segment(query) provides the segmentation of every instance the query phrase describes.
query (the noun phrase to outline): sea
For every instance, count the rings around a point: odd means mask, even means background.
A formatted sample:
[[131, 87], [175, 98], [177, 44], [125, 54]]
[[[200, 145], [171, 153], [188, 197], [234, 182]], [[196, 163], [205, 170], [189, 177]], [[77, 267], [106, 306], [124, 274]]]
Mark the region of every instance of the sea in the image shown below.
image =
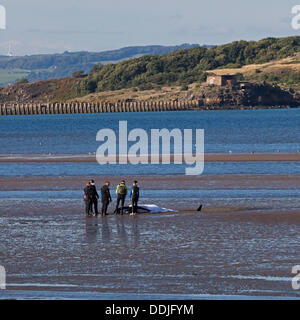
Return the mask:
[[[144, 129], [148, 134], [148, 150], [151, 150], [150, 130], [155, 129], [180, 129], [183, 135], [185, 129], [192, 129], [194, 139], [196, 134], [196, 129], [204, 129], [204, 153], [294, 153], [300, 151], [300, 109], [282, 109], [268, 110], [257, 110], [192, 111], [166, 112], [89, 114], [61, 115], [10, 116], [0, 118], [0, 155], [31, 154], [49, 155], [54, 156], [58, 154], [81, 155], [93, 155], [103, 142], [96, 141], [97, 132], [102, 129], [110, 129], [115, 132], [117, 139], [117, 152], [119, 148], [119, 141], [118, 137], [120, 121], [127, 121], [128, 132], [134, 129]], [[88, 175], [103, 174], [107, 175], [134, 174], [184, 174], [186, 166], [173, 164], [167, 165], [100, 165], [96, 163], [70, 163], [24, 164], [6, 163], [1, 165], [0, 176], [21, 176], [42, 175], [51, 176]], [[206, 163], [203, 174], [241, 174], [248, 173], [269, 174], [280, 173], [287, 174], [300, 173], [299, 163], [272, 162], [252, 163], [242, 163]], [[171, 140], [171, 153], [174, 149], [174, 141]], [[135, 142], [127, 142], [129, 147]]]

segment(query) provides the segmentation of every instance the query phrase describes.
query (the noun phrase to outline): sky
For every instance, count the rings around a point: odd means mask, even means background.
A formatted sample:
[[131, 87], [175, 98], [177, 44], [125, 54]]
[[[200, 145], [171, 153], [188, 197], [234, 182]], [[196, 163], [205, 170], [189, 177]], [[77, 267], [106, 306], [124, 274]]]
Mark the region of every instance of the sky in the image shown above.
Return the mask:
[[300, 0], [253, 0], [249, 1], [235, 0], [108, 0], [0, 0], [0, 5], [6, 8], [6, 29], [0, 30], [0, 55], [8, 53], [9, 43], [11, 43], [11, 50], [14, 55], [20, 55], [46, 53], [58, 53], [66, 51], [102, 51], [137, 45], [176, 45], [184, 43], [211, 44], [217, 45], [238, 40], [258, 40], [269, 36], [276, 37], [295, 35], [300, 35], [300, 30], [294, 30], [291, 25], [292, 17], [292, 7], [300, 3]]

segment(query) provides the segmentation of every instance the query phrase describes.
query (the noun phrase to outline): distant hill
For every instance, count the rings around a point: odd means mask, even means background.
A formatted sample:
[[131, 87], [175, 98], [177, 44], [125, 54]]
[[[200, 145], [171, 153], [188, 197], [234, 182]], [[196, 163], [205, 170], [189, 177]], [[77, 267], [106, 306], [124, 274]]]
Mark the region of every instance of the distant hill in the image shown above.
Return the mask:
[[15, 82], [15, 81], [25, 77], [31, 82], [34, 81], [68, 77], [78, 70], [82, 70], [84, 73], [88, 73], [92, 68], [95, 65], [111, 63], [116, 63], [125, 59], [147, 55], [157, 55], [166, 54], [181, 49], [188, 49], [200, 46], [197, 44], [183, 44], [176, 46], [160, 46], [156, 45], [146, 46], [138, 46], [126, 47], [121, 49], [101, 52], [97, 53], [91, 52], [65, 52], [61, 54], [46, 54], [26, 56], [18, 56], [14, 57], [4, 56], [0, 56], [0, 86]]
[[[300, 36], [277, 38], [268, 38], [257, 41], [236, 41], [231, 43], [210, 48], [197, 47], [186, 50], [179, 50], [166, 54], [160, 55], [144, 56], [139, 58], [123, 61], [117, 64], [112, 64], [104, 65], [97, 69], [92, 70], [82, 82], [77, 90], [80, 94], [84, 94], [129, 88], [137, 88], [141, 90], [149, 90], [153, 88], [159, 88], [164, 85], [170, 86], [175, 85], [186, 86], [194, 82], [202, 83], [206, 78], [208, 73], [216, 69], [225, 69], [237, 69], [252, 64], [263, 64], [271, 61], [283, 59], [289, 57], [293, 57], [300, 52]], [[287, 84], [291, 86], [299, 85], [299, 72], [295, 67], [293, 72], [289, 71], [279, 72], [274, 76], [265, 74], [264, 70], [258, 70], [255, 79], [276, 82], [279, 84]], [[297, 58], [292, 64], [300, 63]]]
[[[197, 46], [187, 49], [182, 49], [159, 55], [146, 55], [136, 58], [124, 60], [118, 63], [109, 63], [94, 67], [86, 76], [83, 71], [78, 71], [71, 76], [63, 79], [42, 81], [31, 83], [20, 82], [16, 85], [0, 88], [0, 102], [32, 102], [36, 101], [45, 102], [66, 101], [71, 99], [75, 100], [90, 94], [97, 96], [100, 92], [114, 91], [131, 88], [136, 93], [147, 90], [161, 91], [163, 87], [179, 86], [181, 91], [187, 91], [190, 85], [196, 83], [195, 91], [199, 91], [199, 87], [206, 78], [208, 73], [235, 73], [242, 79], [249, 81], [265, 81], [277, 84], [292, 92], [300, 90], [300, 36], [280, 38], [268, 38], [257, 41], [237, 41], [224, 45], [208, 48]], [[134, 99], [136, 94], [132, 94], [128, 99]], [[121, 96], [118, 100], [123, 100]], [[14, 65], [19, 68], [22, 66]]]

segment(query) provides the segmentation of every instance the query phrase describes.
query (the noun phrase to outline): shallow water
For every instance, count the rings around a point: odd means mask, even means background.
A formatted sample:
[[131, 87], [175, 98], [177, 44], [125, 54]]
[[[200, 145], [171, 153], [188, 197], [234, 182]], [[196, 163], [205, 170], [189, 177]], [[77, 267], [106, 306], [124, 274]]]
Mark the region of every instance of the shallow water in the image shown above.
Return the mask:
[[[190, 189], [180, 190], [176, 189], [160, 190], [152, 190], [147, 189], [139, 191], [142, 199], [170, 199], [174, 198], [179, 199], [191, 199], [224, 197], [231, 198], [255, 198], [259, 197], [268, 198], [286, 198], [290, 199], [295, 198], [300, 198], [300, 189], [290, 190], [268, 190], [264, 189], [260, 190], [250, 190], [248, 189], [244, 190], [240, 189], [212, 190], [198, 190]], [[54, 191], [0, 191], [0, 200], [5, 199], [16, 200], [21, 199], [42, 200], [57, 199], [61, 200], [80, 199], [83, 192], [80, 190], [64, 190]], [[113, 192], [111, 197], [116, 198], [116, 196]]]
[[50, 291], [26, 290], [8, 290], [0, 292], [0, 299], [45, 300], [289, 300], [300, 299], [297, 297], [263, 296], [230, 295], [194, 294], [152, 294], [142, 293], [138, 294], [132, 293], [114, 293], [92, 292], [76, 291], [78, 292], [56, 291], [52, 290]]
[[[161, 174], [165, 175], [176, 174], [185, 174], [186, 164], [178, 165], [173, 164], [171, 165], [129, 165], [106, 165], [102, 166], [97, 163], [0, 163], [0, 176], [59, 176], [114, 175], [143, 175], [147, 174], [152, 175]], [[295, 174], [300, 175], [300, 162], [275, 162], [205, 162], [203, 175], [220, 175], [243, 174]]]
[[118, 216], [109, 216], [105, 218], [83, 218], [81, 214], [21, 215], [13, 213], [0, 217], [0, 226], [3, 231], [0, 236], [0, 249], [1, 257], [7, 272], [7, 290], [49, 290], [54, 287], [56, 291], [126, 293], [128, 298], [132, 294], [180, 294], [281, 296], [300, 297], [300, 292], [292, 289], [291, 282], [291, 270], [294, 265], [299, 264], [300, 236], [300, 215], [288, 213], [283, 214], [257, 213], [187, 213], [160, 215]]

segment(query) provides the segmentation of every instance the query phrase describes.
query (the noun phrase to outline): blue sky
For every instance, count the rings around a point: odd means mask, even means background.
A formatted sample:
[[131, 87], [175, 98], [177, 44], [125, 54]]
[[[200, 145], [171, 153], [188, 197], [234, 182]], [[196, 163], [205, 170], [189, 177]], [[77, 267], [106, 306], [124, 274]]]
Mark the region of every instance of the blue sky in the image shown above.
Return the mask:
[[253, 0], [249, 1], [233, 0], [148, 0], [112, 0], [108, 1], [96, 0], [0, 0], [0, 4], [6, 8], [6, 15], [7, 25], [6, 30], [0, 30], [0, 54], [7, 54], [9, 40], [12, 45], [12, 50], [15, 55], [62, 52], [66, 50], [73, 51], [87, 50], [92, 51], [100, 51], [114, 49], [126, 46], [158, 44], [163, 45], [173, 45], [185, 43], [214, 44], [226, 43], [236, 40], [256, 40], [270, 36], [278, 37], [292, 35], [300, 35], [300, 31], [293, 30], [291, 26], [292, 15], [291, 10], [294, 5], [300, 4], [298, 0]]

